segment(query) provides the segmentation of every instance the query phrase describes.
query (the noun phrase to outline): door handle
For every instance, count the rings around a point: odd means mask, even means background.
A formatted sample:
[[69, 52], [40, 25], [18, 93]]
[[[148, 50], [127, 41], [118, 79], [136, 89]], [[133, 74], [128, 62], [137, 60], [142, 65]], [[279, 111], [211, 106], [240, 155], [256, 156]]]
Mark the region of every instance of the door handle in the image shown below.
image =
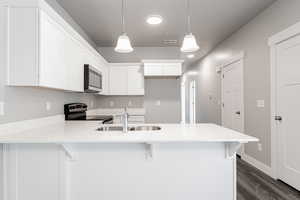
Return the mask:
[[282, 121], [282, 117], [280, 116], [275, 116], [275, 120], [278, 121]]
[[235, 112], [235, 114], [240, 115], [241, 114], [240, 111], [236, 111], [238, 112]]

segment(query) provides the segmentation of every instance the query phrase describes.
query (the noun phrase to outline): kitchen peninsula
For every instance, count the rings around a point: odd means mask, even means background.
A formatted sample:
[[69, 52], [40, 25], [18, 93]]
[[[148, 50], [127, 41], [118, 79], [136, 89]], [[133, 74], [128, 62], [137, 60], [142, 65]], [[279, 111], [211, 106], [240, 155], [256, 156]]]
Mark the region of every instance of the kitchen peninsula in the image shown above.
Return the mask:
[[[19, 200], [87, 200], [101, 199], [110, 200], [167, 200], [181, 200], [185, 199], [194, 200], [204, 199], [215, 200], [230, 200], [235, 199], [236, 185], [235, 175], [236, 171], [235, 158], [237, 149], [244, 143], [258, 141], [257, 139], [213, 124], [196, 124], [192, 125], [176, 124], [147, 124], [142, 126], [153, 126], [160, 127], [160, 130], [142, 131], [129, 131], [125, 134], [121, 131], [98, 131], [99, 123], [92, 121], [63, 121], [62, 117], [57, 116], [37, 120], [33, 120], [2, 125], [0, 129], [0, 143], [4, 144], [4, 165], [5, 176], [4, 180], [6, 200], [15, 199], [16, 194]], [[139, 126], [130, 124], [129, 128]]]

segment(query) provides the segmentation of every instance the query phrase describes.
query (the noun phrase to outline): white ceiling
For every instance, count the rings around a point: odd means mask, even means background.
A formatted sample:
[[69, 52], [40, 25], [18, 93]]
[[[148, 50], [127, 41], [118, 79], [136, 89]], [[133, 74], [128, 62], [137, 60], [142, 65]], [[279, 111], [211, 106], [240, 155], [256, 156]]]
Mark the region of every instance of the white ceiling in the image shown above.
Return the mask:
[[[126, 31], [134, 46], [166, 46], [162, 40], [179, 40], [176, 46], [180, 46], [186, 29], [185, 10], [185, 0], [125, 0], [126, 10]], [[258, 14], [261, 11], [276, 0], [190, 0], [191, 8], [192, 31], [196, 37], [203, 51], [209, 50], [227, 37]], [[121, 0], [57, 0], [57, 2], [63, 6], [74, 19], [86, 32], [98, 46], [115, 46], [117, 38], [121, 32]], [[164, 20], [162, 24], [158, 26], [151, 26], [145, 23], [145, 18], [151, 14], [158, 14], [162, 16]]]

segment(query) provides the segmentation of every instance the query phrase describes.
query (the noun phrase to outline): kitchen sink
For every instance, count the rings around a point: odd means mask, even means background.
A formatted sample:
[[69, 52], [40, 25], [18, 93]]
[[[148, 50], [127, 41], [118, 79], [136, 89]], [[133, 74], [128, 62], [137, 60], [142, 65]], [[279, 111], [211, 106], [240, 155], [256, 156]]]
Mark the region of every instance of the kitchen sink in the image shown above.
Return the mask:
[[[157, 126], [150, 126], [144, 125], [146, 126], [136, 126], [128, 127], [128, 131], [157, 131], [161, 130], [161, 127]], [[97, 128], [97, 131], [123, 131], [123, 127], [121, 126], [105, 126]]]
[[123, 127], [121, 126], [104, 126], [106, 127], [101, 127], [97, 128], [97, 131], [123, 131]]
[[157, 126], [149, 126], [145, 125], [147, 126], [141, 126], [131, 127], [131, 129], [129, 130], [134, 131], [156, 131], [161, 130], [161, 127]]

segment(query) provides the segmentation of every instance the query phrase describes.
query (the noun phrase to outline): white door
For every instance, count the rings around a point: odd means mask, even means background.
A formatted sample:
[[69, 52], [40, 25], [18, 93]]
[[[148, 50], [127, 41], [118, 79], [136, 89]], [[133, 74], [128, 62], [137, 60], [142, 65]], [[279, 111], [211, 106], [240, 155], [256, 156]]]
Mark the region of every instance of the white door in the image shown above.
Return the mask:
[[190, 85], [189, 92], [189, 101], [190, 99], [189, 104], [190, 110], [189, 114], [190, 114], [189, 118], [190, 120], [190, 124], [192, 124], [196, 123], [196, 103], [195, 105], [196, 99], [196, 84], [195, 80], [194, 80], [190, 82], [189, 87]]
[[282, 43], [277, 46], [277, 64], [276, 73], [277, 71], [276, 84], [276, 108], [278, 117], [282, 117], [282, 121], [277, 119], [277, 129], [278, 141], [277, 145], [278, 157], [278, 164], [277, 162], [278, 170], [278, 178], [296, 188], [300, 191], [300, 144], [300, 92], [300, 36], [297, 36]]
[[239, 60], [224, 67], [222, 71], [222, 124], [223, 126], [240, 132], [244, 132], [243, 123], [244, 118], [243, 99], [243, 60]]

